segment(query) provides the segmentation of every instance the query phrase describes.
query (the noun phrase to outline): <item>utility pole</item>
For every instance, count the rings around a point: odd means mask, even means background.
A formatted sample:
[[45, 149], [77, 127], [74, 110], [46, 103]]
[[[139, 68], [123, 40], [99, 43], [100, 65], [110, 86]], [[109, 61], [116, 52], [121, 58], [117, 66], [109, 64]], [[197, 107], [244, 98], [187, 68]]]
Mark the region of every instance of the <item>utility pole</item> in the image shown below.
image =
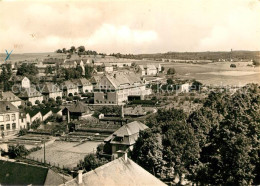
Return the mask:
[[46, 156], [45, 151], [46, 153], [45, 148], [45, 140], [43, 138], [44, 150], [44, 166], [46, 163]]
[[45, 151], [46, 153], [45, 148], [45, 140], [44, 142], [44, 164], [46, 164], [46, 156]]

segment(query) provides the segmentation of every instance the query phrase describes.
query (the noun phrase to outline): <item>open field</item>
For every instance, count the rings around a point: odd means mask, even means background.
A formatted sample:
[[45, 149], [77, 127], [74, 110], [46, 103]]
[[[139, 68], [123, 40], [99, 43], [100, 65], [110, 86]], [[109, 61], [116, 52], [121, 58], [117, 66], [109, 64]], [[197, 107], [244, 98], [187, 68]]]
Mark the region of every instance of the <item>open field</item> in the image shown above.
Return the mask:
[[246, 66], [252, 62], [236, 62], [236, 68], [230, 68], [230, 62], [215, 62], [217, 63], [199, 64], [176, 63], [168, 63], [163, 65], [166, 69], [170, 67], [174, 67], [177, 73], [177, 77], [185, 79], [195, 79], [202, 82], [203, 84], [210, 85], [229, 85], [242, 86], [248, 83], [256, 83], [260, 84], [260, 67], [254, 67]]
[[[55, 142], [47, 146], [46, 147], [46, 162], [51, 163], [51, 165], [55, 165], [61, 167], [72, 168], [76, 166], [80, 160], [84, 159], [85, 156], [89, 153], [96, 151], [96, 147], [102, 142], [97, 142], [89, 141], [80, 145], [77, 146], [78, 143], [67, 142], [55, 141]], [[29, 158], [32, 159], [40, 161], [42, 160], [43, 162], [43, 156], [44, 152], [43, 147], [41, 150], [34, 152], [29, 155]]]

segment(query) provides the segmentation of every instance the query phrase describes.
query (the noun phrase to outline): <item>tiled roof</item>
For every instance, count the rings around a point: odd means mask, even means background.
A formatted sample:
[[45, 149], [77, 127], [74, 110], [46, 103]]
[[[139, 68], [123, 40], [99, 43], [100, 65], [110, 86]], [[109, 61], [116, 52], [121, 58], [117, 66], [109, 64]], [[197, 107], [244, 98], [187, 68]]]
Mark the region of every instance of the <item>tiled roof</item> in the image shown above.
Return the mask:
[[91, 109], [83, 103], [79, 101], [76, 102], [76, 103], [69, 107], [68, 108], [69, 111], [73, 113], [82, 113], [89, 112]]
[[19, 112], [19, 110], [12, 104], [8, 101], [0, 101], [0, 113], [15, 112]]
[[64, 81], [61, 86], [62, 86], [63, 90], [64, 88], [67, 89], [73, 89], [77, 88], [77, 84], [76, 84], [69, 80], [65, 81]]
[[[80, 185], [99, 186], [157, 186], [166, 185], [161, 181], [130, 159], [125, 160], [125, 159], [121, 157], [93, 170], [82, 175], [82, 184]], [[77, 181], [77, 178], [74, 179], [69, 181], [64, 184], [65, 185], [69, 186], [76, 185], [74, 186], [79, 185]]]
[[19, 95], [18, 96], [18, 97], [23, 98], [25, 98], [38, 97], [42, 96], [42, 94], [34, 88], [31, 87], [31, 88], [22, 89]]
[[115, 88], [119, 88], [135, 86], [135, 84], [143, 84], [143, 83], [139, 76], [136, 74], [132, 72], [117, 72], [110, 74], [106, 74], [105, 76], [112, 84]]
[[15, 95], [10, 91], [6, 91], [8, 92], [0, 92], [0, 100], [7, 101], [21, 101], [21, 99]]
[[42, 93], [50, 93], [57, 92], [61, 92], [60, 88], [59, 87], [59, 86], [49, 82], [46, 82], [46, 83], [42, 85]]
[[[130, 145], [134, 144], [138, 137], [139, 132], [148, 128], [147, 126], [142, 123], [138, 121], [134, 121], [134, 122], [129, 123], [125, 125], [124, 125], [116, 131], [111, 135], [104, 140], [105, 142], [109, 142], [110, 140], [110, 143], [121, 144], [125, 144]], [[123, 138], [123, 140], [119, 141], [117, 140], [118, 138], [119, 137]], [[129, 136], [129, 138], [124, 138], [127, 136]]]
[[81, 79], [77, 79], [76, 81], [78, 85], [83, 86], [91, 85], [91, 82], [85, 78], [79, 78]]

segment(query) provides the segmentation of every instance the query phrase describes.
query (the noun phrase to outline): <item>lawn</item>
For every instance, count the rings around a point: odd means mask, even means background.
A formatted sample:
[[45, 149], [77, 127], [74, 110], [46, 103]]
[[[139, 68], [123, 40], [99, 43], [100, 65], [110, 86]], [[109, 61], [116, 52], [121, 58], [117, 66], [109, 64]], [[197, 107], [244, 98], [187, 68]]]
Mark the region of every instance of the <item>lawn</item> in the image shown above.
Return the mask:
[[[46, 162], [56, 166], [59, 165], [62, 169], [63, 165], [65, 168], [69, 168], [71, 169], [76, 166], [79, 161], [83, 159], [89, 153], [96, 151], [96, 147], [102, 142], [97, 142], [89, 141], [80, 145], [77, 146], [78, 143], [55, 141], [55, 142], [51, 144], [46, 147]], [[32, 159], [37, 160], [38, 157], [38, 161], [43, 161], [43, 156], [44, 152], [43, 147], [41, 150], [34, 152], [29, 155], [29, 158]]]
[[175, 68], [177, 74], [176, 77], [187, 79], [195, 79], [202, 82], [203, 84], [210, 85], [231, 85], [242, 86], [248, 83], [256, 83], [260, 84], [260, 67], [255, 67], [255, 68], [246, 65], [252, 62], [238, 62], [234, 63], [238, 67], [234, 68], [230, 68], [230, 62], [215, 62], [217, 63], [199, 64], [176, 63], [168, 63], [163, 65], [166, 69], [171, 67]]

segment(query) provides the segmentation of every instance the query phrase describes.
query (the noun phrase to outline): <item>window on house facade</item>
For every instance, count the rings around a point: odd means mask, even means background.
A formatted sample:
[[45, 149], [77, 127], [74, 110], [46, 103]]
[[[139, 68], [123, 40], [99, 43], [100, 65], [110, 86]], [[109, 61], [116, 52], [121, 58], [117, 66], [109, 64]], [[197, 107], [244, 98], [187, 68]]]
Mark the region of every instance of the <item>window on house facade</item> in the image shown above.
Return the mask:
[[6, 126], [6, 130], [10, 130], [10, 124], [7, 124]]
[[16, 114], [12, 114], [11, 118], [13, 122], [16, 118], [15, 115]]
[[5, 130], [4, 129], [4, 125], [1, 125], [0, 128], [1, 131]]
[[4, 118], [2, 114], [0, 117], [0, 122], [3, 122], [4, 120]]
[[12, 129], [16, 129], [16, 123], [12, 123]]
[[10, 121], [10, 115], [6, 115], [5, 119], [6, 121]]

